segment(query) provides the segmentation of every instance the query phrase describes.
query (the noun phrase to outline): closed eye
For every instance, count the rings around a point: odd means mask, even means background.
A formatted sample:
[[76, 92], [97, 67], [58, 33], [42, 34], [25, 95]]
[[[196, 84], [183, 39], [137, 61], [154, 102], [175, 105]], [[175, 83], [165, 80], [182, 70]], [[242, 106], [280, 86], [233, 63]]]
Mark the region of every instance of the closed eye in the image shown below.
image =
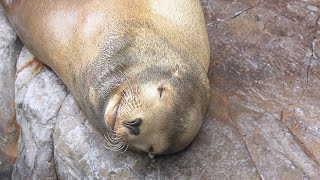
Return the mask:
[[159, 99], [162, 97], [164, 89], [164, 87], [160, 86], [162, 87], [158, 87], [158, 89], [157, 89], [159, 93]]

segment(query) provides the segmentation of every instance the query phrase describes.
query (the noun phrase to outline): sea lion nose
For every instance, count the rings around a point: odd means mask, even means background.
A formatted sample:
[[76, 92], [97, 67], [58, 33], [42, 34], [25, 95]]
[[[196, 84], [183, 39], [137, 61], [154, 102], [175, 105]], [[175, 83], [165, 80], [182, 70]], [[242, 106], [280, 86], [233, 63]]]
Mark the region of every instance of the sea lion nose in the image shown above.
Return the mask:
[[122, 125], [129, 129], [130, 133], [134, 135], [138, 135], [140, 134], [140, 130], [139, 126], [141, 125], [142, 121], [142, 119], [140, 118], [136, 118], [135, 120], [131, 121], [125, 121], [121, 124], [124, 124]]

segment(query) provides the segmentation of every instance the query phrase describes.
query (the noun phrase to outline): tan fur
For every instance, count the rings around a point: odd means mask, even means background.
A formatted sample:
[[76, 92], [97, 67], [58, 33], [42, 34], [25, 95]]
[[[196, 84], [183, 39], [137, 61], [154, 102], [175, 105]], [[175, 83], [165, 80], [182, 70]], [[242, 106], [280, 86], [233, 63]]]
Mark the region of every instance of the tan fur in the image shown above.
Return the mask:
[[[199, 0], [64, 0], [55, 1], [43, 0], [17, 0], [13, 3], [7, 0], [2, 0], [10, 20], [24, 44], [37, 58], [55, 71], [74, 95], [90, 119], [101, 118], [102, 115], [97, 116], [93, 114], [103, 114], [103, 116], [109, 116], [107, 112], [100, 112], [99, 105], [99, 99], [102, 94], [95, 90], [99, 88], [89, 82], [85, 82], [87, 78], [81, 78], [88, 65], [95, 62], [97, 58], [101, 56], [101, 49], [107, 43], [106, 58], [111, 58], [128, 44], [127, 39], [131, 33], [134, 44], [126, 48], [127, 54], [136, 54], [137, 59], [144, 59], [147, 55], [135, 52], [145, 50], [150, 53], [149, 47], [163, 40], [162, 39], [154, 40], [154, 37], [161, 37], [170, 45], [156, 46], [152, 49], [155, 53], [155, 63], [161, 57], [172, 58], [176, 60], [162, 62], [165, 70], [172, 69], [174, 77], [179, 77], [179, 71], [174, 71], [174, 65], [188, 63], [194, 65], [201, 77], [200, 80], [205, 91], [201, 94], [195, 93], [195, 108], [191, 108], [190, 112], [195, 111], [187, 117], [197, 116], [193, 119], [201, 119], [195, 124], [189, 124], [193, 132], [183, 136], [179, 141], [181, 145], [169, 151], [165, 139], [160, 139], [157, 145], [153, 141], [164, 134], [136, 137], [129, 137], [125, 129], [116, 125], [120, 135], [125, 137], [127, 142], [132, 140], [134, 148], [147, 151], [143, 143], [154, 144], [157, 154], [179, 151], [190, 143], [201, 126], [204, 110], [208, 102], [208, 81], [205, 75], [208, 69], [209, 61], [209, 46], [201, 6]], [[143, 90], [156, 87], [160, 84], [147, 84], [137, 93], [138, 97], [148, 97], [142, 101], [143, 106], [136, 112], [129, 113], [125, 118], [135, 118], [138, 114], [146, 118], [157, 120], [152, 121], [143, 120], [141, 134], [153, 133], [152, 126], [162, 127], [170, 116], [164, 115], [173, 109], [176, 101], [167, 97], [162, 109], [154, 114], [143, 108], [155, 106], [151, 96]], [[124, 72], [135, 82], [134, 74], [148, 68], [151, 62], [142, 65], [139, 61], [137, 66], [133, 65]], [[122, 89], [116, 88], [111, 94], [118, 94]], [[193, 60], [185, 60], [185, 56]], [[113, 102], [111, 97], [107, 102]], [[87, 107], [87, 104], [92, 104], [92, 107]], [[85, 99], [84, 92], [89, 98]], [[84, 91], [81, 86], [88, 90]], [[149, 62], [149, 58], [144, 61]], [[123, 82], [123, 86], [128, 84]], [[191, 87], [188, 91], [193, 91]]]

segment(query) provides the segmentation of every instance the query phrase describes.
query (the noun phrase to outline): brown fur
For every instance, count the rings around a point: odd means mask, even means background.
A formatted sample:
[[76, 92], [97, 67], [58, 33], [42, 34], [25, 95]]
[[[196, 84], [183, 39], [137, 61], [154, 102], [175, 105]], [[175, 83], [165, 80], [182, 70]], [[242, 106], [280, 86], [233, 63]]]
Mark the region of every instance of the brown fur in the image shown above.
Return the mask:
[[[37, 0], [17, 0], [13, 3], [8, 0], [2, 0], [9, 18], [21, 39], [28, 49], [41, 61], [52, 68], [60, 77], [74, 95], [84, 111], [102, 133], [107, 131], [108, 118], [111, 114], [106, 110], [112, 102], [121, 103], [122, 108], [116, 118], [115, 130], [120, 137], [133, 148], [157, 154], [176, 152], [190, 143], [200, 128], [209, 98], [209, 87], [206, 75], [209, 63], [209, 50], [202, 9], [198, 0], [101, 0], [63, 0], [59, 1]], [[132, 137], [121, 123], [126, 120], [142, 117], [141, 135]], [[123, 92], [130, 93], [129, 88], [133, 88], [134, 100], [121, 96]], [[163, 97], [158, 99], [152, 96], [152, 92], [159, 92], [163, 85]]]

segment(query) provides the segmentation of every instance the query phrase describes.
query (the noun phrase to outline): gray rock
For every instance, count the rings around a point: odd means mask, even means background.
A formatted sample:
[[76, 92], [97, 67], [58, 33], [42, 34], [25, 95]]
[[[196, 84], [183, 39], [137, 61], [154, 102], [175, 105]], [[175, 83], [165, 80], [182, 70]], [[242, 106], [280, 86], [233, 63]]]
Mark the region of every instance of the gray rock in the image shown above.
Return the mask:
[[[204, 6], [206, 11], [212, 56], [210, 75], [212, 86], [213, 97], [210, 106], [209, 113], [219, 119], [232, 123], [242, 135], [251, 156], [260, 174], [263, 179], [320, 179], [319, 132], [320, 123], [319, 119], [320, 115], [319, 72], [319, 20], [320, 16], [319, 1], [256, 1], [238, 2], [214, 1], [204, 1]], [[216, 12], [211, 11], [213, 2], [219, 7]]]
[[4, 15], [3, 9], [0, 5], [0, 80], [1, 78], [0, 85], [0, 179], [7, 178], [10, 176], [15, 159], [17, 155], [17, 146], [19, 131], [19, 129], [16, 123], [14, 96], [15, 65], [17, 60], [19, 48], [20, 46], [15, 43], [16, 39], [16, 35], [13, 29]]
[[16, 96], [17, 118], [17, 122], [21, 128], [19, 143], [19, 152], [14, 169], [12, 177], [14, 179], [22, 179], [26, 178], [31, 179], [37, 179], [56, 178], [56, 173], [54, 161], [53, 140], [53, 131], [56, 120], [56, 117], [63, 102], [67, 94], [67, 90], [61, 81], [52, 71], [45, 68], [24, 48], [22, 51], [19, 59], [17, 65], [18, 72], [16, 82]]

